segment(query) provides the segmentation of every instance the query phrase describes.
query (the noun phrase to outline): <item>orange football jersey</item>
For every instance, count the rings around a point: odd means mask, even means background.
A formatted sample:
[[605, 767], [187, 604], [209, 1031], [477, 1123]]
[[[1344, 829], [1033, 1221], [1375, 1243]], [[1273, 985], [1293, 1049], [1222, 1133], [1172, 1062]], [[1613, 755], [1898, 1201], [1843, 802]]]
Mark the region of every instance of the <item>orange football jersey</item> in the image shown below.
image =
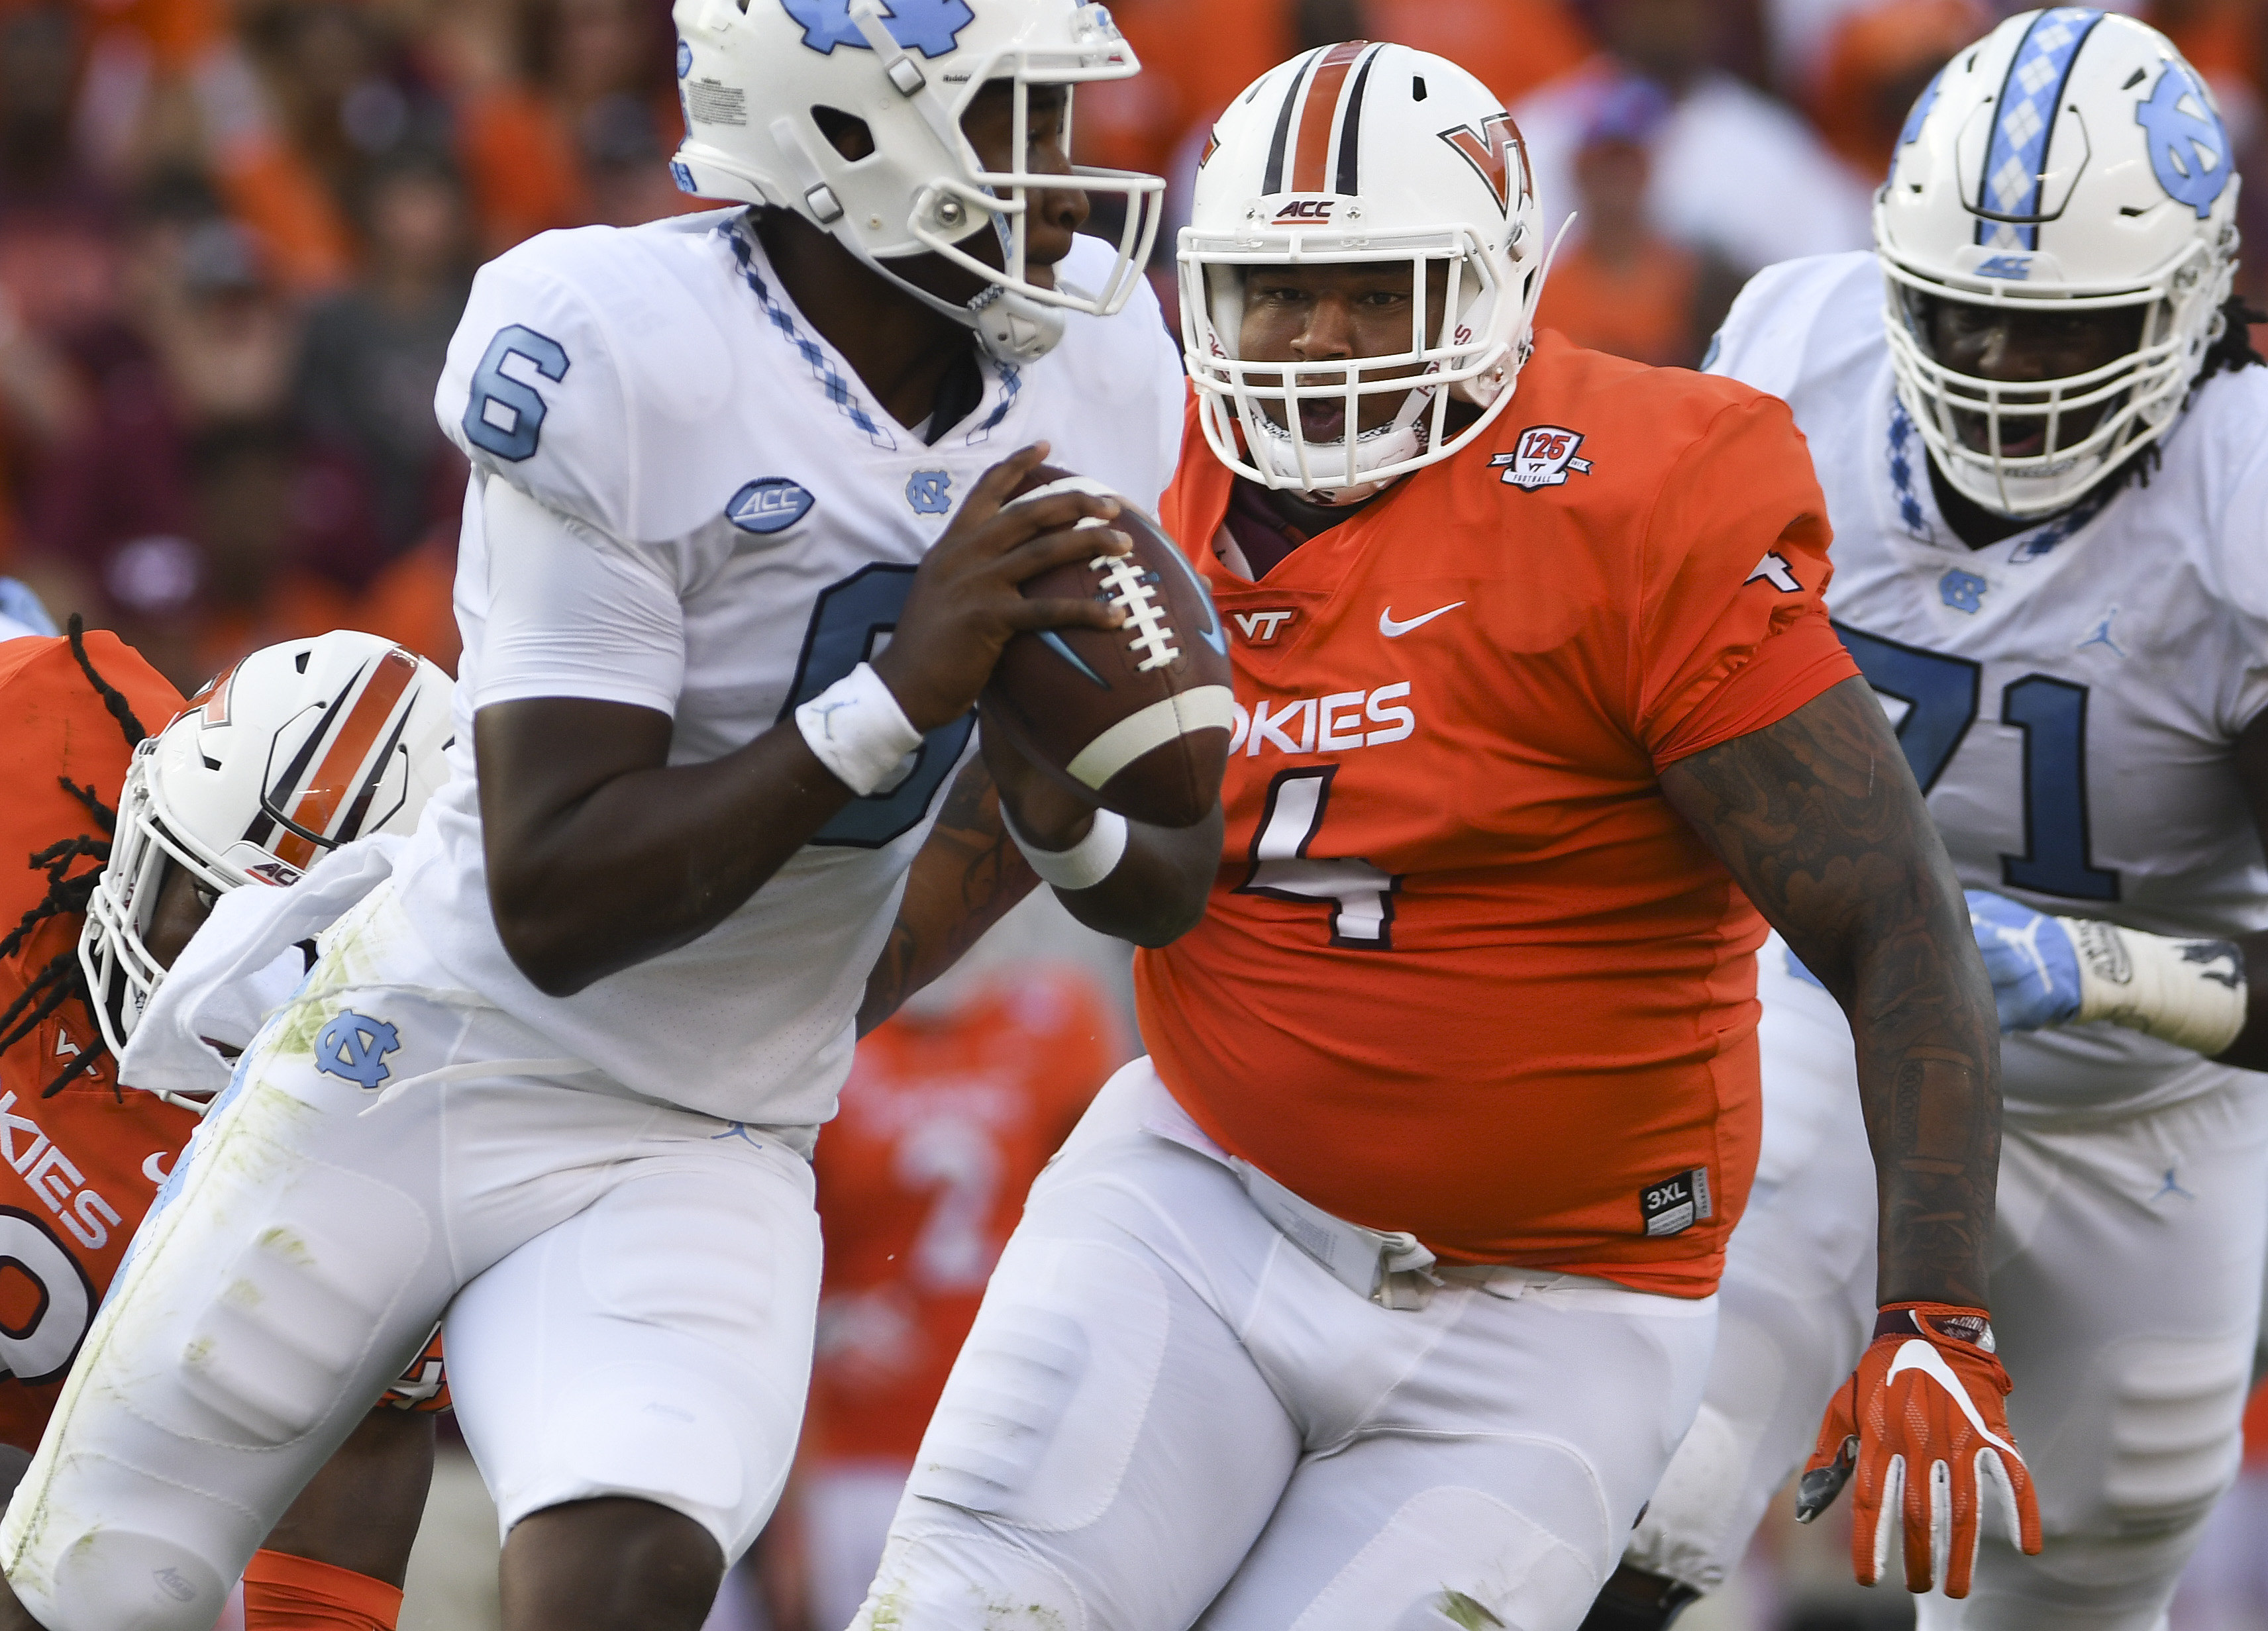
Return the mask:
[[1785, 405], [1732, 381], [1610, 359], [1544, 333], [1497, 424], [1454, 458], [1412, 474], [1249, 583], [1217, 554], [1233, 482], [1191, 422], [1161, 519], [1193, 551], [1214, 592], [1233, 652], [1238, 716], [1225, 787], [1226, 849], [1203, 923], [1137, 962], [1140, 1023], [1162, 1078], [1210, 1135], [1322, 1208], [1376, 1229], [1410, 1231], [1446, 1260], [1552, 1267], [1678, 1296], [1707, 1295], [1751, 1179], [1759, 1132], [1754, 957], [1764, 924], [1731, 878], [1660, 796], [1656, 773], [1675, 759], [1774, 723], [1856, 671], [1825, 618], [1829, 528], [1806, 447]]
[[[0, 1442], [33, 1450], [77, 1349], [130, 1238], [197, 1120], [143, 1092], [117, 1091], [113, 1062], [105, 1058], [51, 1098], [41, 1093], [99, 1034], [84, 1004], [66, 1001], [0, 1055]], [[0, 643], [0, 758], [7, 795], [0, 800], [0, 936], [17, 929], [48, 894], [49, 871], [26, 863], [32, 856], [76, 837], [107, 838], [95, 815], [61, 784], [67, 780], [115, 809], [130, 754], [126, 738], [61, 638], [21, 637]], [[98, 631], [85, 637], [94, 669], [123, 694], [147, 731], [160, 731], [182, 702], [172, 686], [113, 635]], [[83, 918], [73, 912], [41, 920], [0, 964], [0, 1012], [24, 998], [28, 983], [56, 957], [73, 955]], [[82, 854], [65, 861], [73, 878], [96, 871], [98, 857]], [[0, 1027], [0, 1038], [18, 1029], [20, 1015]]]
[[1075, 972], [1027, 965], [1005, 971], [969, 1002], [936, 1021], [900, 1016], [862, 1040], [836, 1118], [822, 1132], [814, 1163], [826, 1253], [806, 1454], [911, 1459], [1030, 1185], [1109, 1073], [1127, 1056], [1118, 1019], [1089, 978]]

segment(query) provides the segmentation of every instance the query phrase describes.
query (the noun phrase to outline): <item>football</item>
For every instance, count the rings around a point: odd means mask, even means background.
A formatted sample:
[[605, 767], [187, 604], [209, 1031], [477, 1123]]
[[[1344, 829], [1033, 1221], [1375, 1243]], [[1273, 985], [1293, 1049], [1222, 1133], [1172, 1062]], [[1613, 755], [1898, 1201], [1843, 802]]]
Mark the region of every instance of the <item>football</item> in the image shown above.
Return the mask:
[[[1002, 730], [1025, 754], [1071, 790], [1133, 819], [1182, 827], [1201, 820], [1218, 800], [1234, 718], [1226, 633], [1203, 581], [1156, 521], [1121, 498], [1123, 507], [1114, 523], [1083, 520], [1080, 528], [1114, 527], [1133, 541], [1126, 556], [1101, 555], [1042, 573], [1021, 585], [1028, 598], [1094, 598], [1120, 610], [1128, 621], [1118, 629], [1067, 628], [1019, 635], [1007, 643], [983, 695], [984, 728]], [[1102, 482], [1042, 465], [1033, 471], [1011, 503], [1070, 490], [1121, 497]]]

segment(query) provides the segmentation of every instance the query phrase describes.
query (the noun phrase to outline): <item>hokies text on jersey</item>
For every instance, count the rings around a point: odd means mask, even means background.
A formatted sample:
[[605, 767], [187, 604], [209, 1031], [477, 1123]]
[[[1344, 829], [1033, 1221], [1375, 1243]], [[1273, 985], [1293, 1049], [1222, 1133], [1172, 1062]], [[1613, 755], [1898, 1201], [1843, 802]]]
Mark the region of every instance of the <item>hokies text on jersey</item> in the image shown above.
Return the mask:
[[1418, 726], [1415, 713], [1407, 703], [1412, 687], [1405, 680], [1367, 690], [1352, 690], [1278, 702], [1263, 697], [1256, 699], [1248, 710], [1241, 702], [1236, 703], [1229, 753], [1257, 757], [1265, 749], [1288, 753], [1333, 753], [1403, 741], [1413, 735]]

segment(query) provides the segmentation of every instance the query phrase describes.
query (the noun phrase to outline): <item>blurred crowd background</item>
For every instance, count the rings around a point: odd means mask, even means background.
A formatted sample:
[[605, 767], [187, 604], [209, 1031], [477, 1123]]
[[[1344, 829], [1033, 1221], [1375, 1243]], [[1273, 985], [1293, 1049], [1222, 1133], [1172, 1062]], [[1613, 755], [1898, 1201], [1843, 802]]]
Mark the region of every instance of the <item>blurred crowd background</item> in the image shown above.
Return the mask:
[[[26, 580], [54, 613], [117, 628], [186, 690], [252, 647], [344, 625], [387, 635], [454, 667], [449, 587], [465, 468], [433, 423], [431, 393], [476, 265], [539, 231], [708, 208], [674, 191], [665, 161], [681, 135], [667, 0], [0, 0], [0, 572]], [[1868, 202], [1911, 102], [1943, 59], [2017, 6], [1988, 0], [1120, 0], [1113, 11], [1146, 65], [1140, 78], [1079, 92], [1075, 138], [1086, 161], [1167, 174], [1183, 202], [1211, 118], [1256, 75], [1307, 45], [1351, 38], [1392, 39], [1454, 57], [1500, 93], [1527, 136], [1548, 217], [1580, 214], [1548, 287], [1540, 320], [1583, 342], [1653, 363], [1691, 365], [1743, 279], [1776, 259], [1867, 245]], [[1087, 940], [1036, 901], [975, 966], [868, 1043], [819, 1161], [830, 1252], [811, 1435], [783, 1517], [718, 1603], [716, 1631], [837, 1631], [954, 1351], [1032, 1174], [1108, 1071], [1133, 1051], [1122, 951]], [[1734, 1589], [1693, 1613], [1691, 1631], [1838, 1631], [1911, 1623], [1902, 1593], [1850, 1588], [1843, 1533], [1801, 1532], [1776, 1515]], [[2244, 200], [2247, 237], [2268, 250], [2268, 0], [2134, 0], [2209, 77], [2254, 187]], [[445, 1460], [404, 1624], [408, 1631], [468, 1631], [494, 1622], [492, 1520], [461, 1453]], [[2175, 1631], [2268, 1628], [2268, 1466], [2231, 1496], [2176, 1609]], [[1171, 217], [1152, 278], [1172, 320]], [[2268, 306], [2268, 253], [2243, 274], [2254, 304]]]
[[[446, 595], [463, 468], [432, 422], [431, 391], [475, 266], [538, 231], [590, 223], [630, 224], [703, 205], [675, 192], [664, 161], [681, 135], [666, 0], [0, 0], [0, 568], [37, 588], [53, 612], [119, 628], [185, 687], [255, 645], [347, 623], [394, 636], [448, 664], [455, 655]], [[1528, 136], [1548, 213], [1580, 215], [1546, 293], [1543, 320], [1586, 342], [1653, 362], [1692, 364], [1743, 277], [1778, 258], [1865, 245], [1868, 200], [1911, 100], [1940, 62], [1995, 20], [1992, 0], [1125, 0], [1115, 9], [1146, 71], [1079, 92], [1075, 136], [1088, 161], [1166, 173], [1182, 199], [1212, 116], [1258, 72], [1308, 44], [1353, 37], [1394, 39], [1454, 56], [1501, 93]], [[2243, 156], [2262, 166], [2268, 38], [2262, 0], [2137, 0], [2211, 77]], [[2246, 200], [2255, 242], [2267, 244], [2268, 185]], [[1172, 314], [1169, 229], [1154, 280]]]

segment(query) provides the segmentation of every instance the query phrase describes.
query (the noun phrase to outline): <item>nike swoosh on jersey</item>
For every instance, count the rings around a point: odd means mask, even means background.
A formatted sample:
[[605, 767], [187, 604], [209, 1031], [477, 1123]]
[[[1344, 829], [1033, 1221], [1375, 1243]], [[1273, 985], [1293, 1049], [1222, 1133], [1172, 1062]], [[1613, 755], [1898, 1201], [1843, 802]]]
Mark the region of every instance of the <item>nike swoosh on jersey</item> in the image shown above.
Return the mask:
[[1389, 607], [1381, 610], [1379, 626], [1380, 633], [1387, 638], [1396, 638], [1465, 604], [1459, 600], [1406, 621], [1398, 621], [1393, 618]]
[[1895, 1355], [1883, 1380], [1885, 1386], [1903, 1371], [1918, 1370], [1937, 1382], [1950, 1393], [1977, 1432], [1992, 1444], [2015, 1456], [2015, 1447], [1990, 1431], [1962, 1381], [1933, 1345], [1918, 1338], [1904, 1342]]

